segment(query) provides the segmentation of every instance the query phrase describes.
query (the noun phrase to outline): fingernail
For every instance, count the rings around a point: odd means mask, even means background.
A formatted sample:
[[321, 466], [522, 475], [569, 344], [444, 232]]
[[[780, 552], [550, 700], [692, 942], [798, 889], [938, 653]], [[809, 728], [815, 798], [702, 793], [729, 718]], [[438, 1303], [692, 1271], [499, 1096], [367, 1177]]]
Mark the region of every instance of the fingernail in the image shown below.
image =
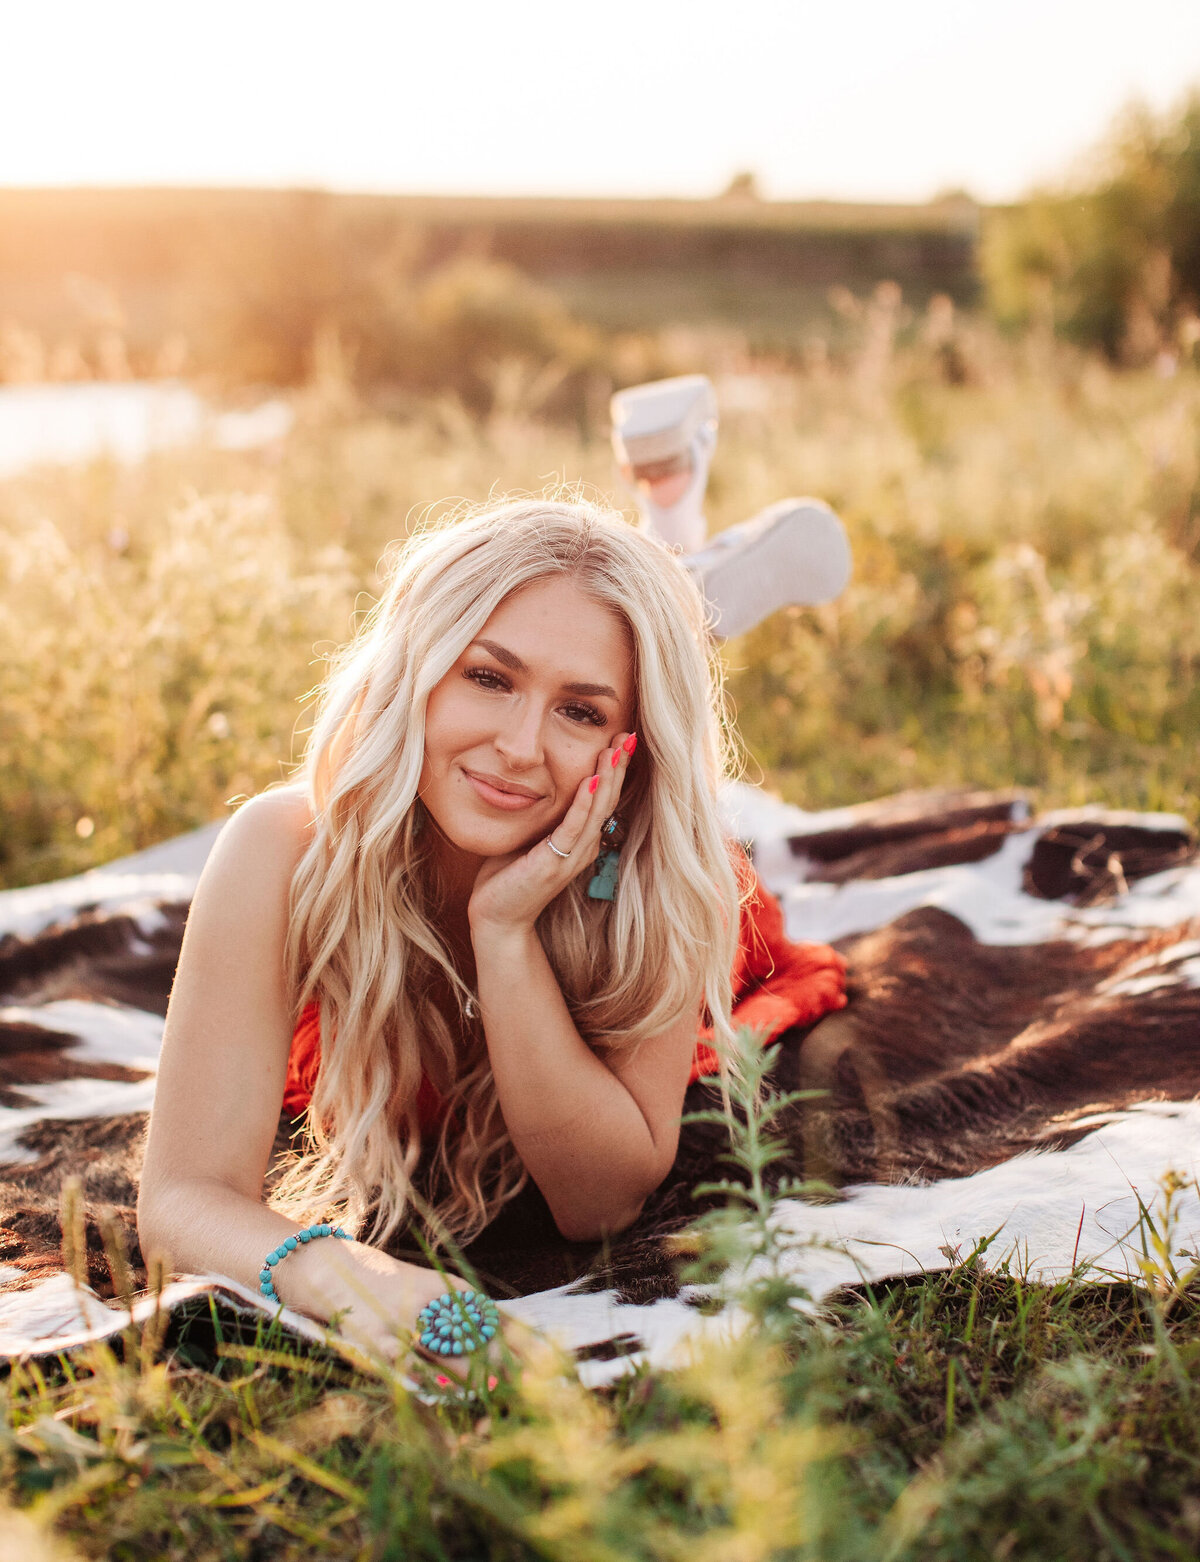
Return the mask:
[[599, 782], [599, 775], [593, 775], [588, 782], [588, 789], [589, 793], [593, 794], [596, 792]]
[[632, 733], [624, 742], [623, 747], [627, 755], [632, 756], [636, 748], [638, 740], [636, 733]]
[[617, 767], [620, 757], [621, 751], [619, 747], [613, 754], [611, 762], [613, 768]]

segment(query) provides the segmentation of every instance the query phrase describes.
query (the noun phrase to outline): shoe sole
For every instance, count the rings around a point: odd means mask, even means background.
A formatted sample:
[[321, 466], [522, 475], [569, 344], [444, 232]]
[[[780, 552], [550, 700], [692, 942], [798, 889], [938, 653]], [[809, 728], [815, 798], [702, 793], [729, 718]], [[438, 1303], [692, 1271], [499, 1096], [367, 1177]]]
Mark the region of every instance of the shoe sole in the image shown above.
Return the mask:
[[714, 616], [713, 631], [726, 639], [745, 633], [781, 607], [790, 605], [813, 606], [833, 600], [843, 591], [851, 576], [852, 554], [843, 524], [826, 503], [810, 499], [786, 499], [775, 503], [736, 532], [727, 546], [719, 538], [687, 562], [698, 577]]

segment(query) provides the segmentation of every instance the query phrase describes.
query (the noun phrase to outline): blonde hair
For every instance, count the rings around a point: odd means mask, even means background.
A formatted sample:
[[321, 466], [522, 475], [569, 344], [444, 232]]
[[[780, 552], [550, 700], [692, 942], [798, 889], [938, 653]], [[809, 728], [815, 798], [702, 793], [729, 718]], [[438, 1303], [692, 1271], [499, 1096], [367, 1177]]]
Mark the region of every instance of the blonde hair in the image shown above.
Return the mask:
[[[537, 930], [579, 1033], [602, 1056], [634, 1046], [705, 1008], [725, 1071], [733, 1054], [729, 1017], [738, 925], [738, 886], [717, 807], [718, 785], [729, 771], [732, 735], [723, 720], [721, 673], [706, 633], [702, 597], [675, 555], [614, 513], [582, 501], [520, 500], [496, 504], [422, 529], [397, 550], [384, 594], [355, 639], [340, 655], [321, 695], [302, 770], [316, 821], [312, 839], [293, 877], [286, 963], [297, 1015], [312, 1000], [320, 1004], [322, 1061], [308, 1116], [303, 1153], [275, 1189], [274, 1203], [292, 1213], [330, 1208], [359, 1230], [373, 1212], [372, 1239], [386, 1241], [406, 1218], [423, 1141], [416, 1097], [424, 1074], [444, 1098], [446, 1110], [433, 1152], [437, 1187], [433, 1227], [469, 1242], [524, 1185], [528, 1177], [504, 1128], [481, 1026], [468, 1020], [468, 992], [431, 914], [436, 898], [417, 798], [428, 697], [505, 598], [531, 583], [559, 575], [624, 619], [634, 647], [638, 763], [630, 769], [619, 810], [626, 830], [615, 902], [588, 899], [585, 872], [542, 912]], [[458, 999], [460, 1027], [453, 1028], [429, 995], [439, 972]]]

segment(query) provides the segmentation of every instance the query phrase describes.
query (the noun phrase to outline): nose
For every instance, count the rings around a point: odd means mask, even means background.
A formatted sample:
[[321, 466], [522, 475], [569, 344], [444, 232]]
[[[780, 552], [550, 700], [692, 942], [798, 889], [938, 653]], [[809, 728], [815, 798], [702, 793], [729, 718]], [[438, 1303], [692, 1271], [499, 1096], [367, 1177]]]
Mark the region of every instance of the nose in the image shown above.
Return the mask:
[[543, 762], [543, 744], [542, 735], [543, 713], [535, 700], [517, 700], [510, 706], [506, 719], [497, 731], [494, 742], [498, 752], [514, 770], [531, 768]]

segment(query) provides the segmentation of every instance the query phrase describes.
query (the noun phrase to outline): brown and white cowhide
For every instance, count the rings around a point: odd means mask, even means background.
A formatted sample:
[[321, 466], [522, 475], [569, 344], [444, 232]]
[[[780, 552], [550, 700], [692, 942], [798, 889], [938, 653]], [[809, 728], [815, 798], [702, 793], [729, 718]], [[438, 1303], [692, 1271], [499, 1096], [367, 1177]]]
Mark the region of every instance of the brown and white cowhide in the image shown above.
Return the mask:
[[[782, 898], [793, 938], [833, 941], [849, 958], [847, 1010], [785, 1037], [774, 1076], [781, 1086], [823, 1092], [790, 1109], [784, 1121], [791, 1153], [779, 1174], [820, 1178], [841, 1188], [840, 1202], [778, 1204], [793, 1274], [817, 1299], [848, 1283], [942, 1268], [995, 1232], [984, 1262], [1014, 1261], [1033, 1279], [1059, 1278], [1081, 1263], [1095, 1276], [1139, 1276], [1141, 1207], [1155, 1207], [1168, 1171], [1193, 1179], [1172, 1240], [1184, 1255], [1200, 1247], [1200, 869], [1188, 828], [1178, 817], [1082, 811], [1031, 818], [1017, 794], [921, 793], [841, 810], [809, 814], [741, 785], [726, 795], [730, 830], [751, 846], [761, 876]], [[189, 898], [216, 830], [209, 829], [73, 880], [0, 894], [0, 1353], [43, 1353], [120, 1330], [129, 1315], [115, 1307], [97, 1219], [109, 1211], [124, 1225], [139, 1281], [144, 1279], [133, 1220], [141, 1148], [167, 997]], [[690, 1189], [712, 1176], [723, 1130], [706, 1124], [685, 1127], [675, 1167], [636, 1225], [606, 1252], [561, 1240], [535, 1188], [511, 1204], [468, 1253], [478, 1271], [512, 1314], [545, 1329], [576, 1354], [584, 1380], [601, 1384], [639, 1360], [669, 1366], [701, 1335], [733, 1326], [700, 1286], [680, 1286], [668, 1240], [699, 1212]], [[89, 1292], [61, 1273], [60, 1189], [69, 1174], [81, 1177], [88, 1203]], [[189, 1277], [168, 1288], [168, 1306], [207, 1291], [236, 1309], [260, 1306], [253, 1293], [221, 1277]], [[712, 1105], [713, 1087], [695, 1085], [685, 1108]], [[314, 1339], [321, 1331], [286, 1311], [283, 1322]]]

